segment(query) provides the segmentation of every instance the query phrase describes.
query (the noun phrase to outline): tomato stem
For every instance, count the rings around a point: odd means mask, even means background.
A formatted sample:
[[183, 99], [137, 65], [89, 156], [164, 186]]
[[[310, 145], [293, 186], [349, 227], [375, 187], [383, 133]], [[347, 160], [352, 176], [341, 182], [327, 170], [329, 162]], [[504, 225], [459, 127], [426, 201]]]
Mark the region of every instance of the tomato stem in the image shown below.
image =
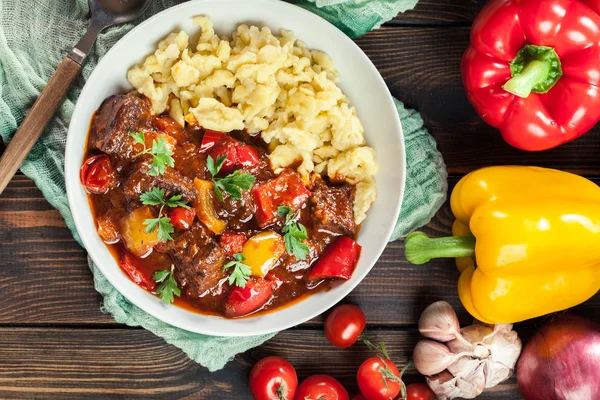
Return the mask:
[[279, 400], [288, 400], [286, 394], [285, 395], [285, 390], [282, 384], [280, 383], [277, 388], [276, 390], [276, 394], [277, 394]]

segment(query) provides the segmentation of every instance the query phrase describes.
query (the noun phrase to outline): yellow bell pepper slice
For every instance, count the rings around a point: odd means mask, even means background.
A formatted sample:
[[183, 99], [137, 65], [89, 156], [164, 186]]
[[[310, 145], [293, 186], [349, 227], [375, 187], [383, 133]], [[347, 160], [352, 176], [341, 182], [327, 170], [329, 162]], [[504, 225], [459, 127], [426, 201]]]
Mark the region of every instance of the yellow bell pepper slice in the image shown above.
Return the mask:
[[213, 192], [213, 182], [196, 178], [194, 181], [194, 185], [198, 192], [198, 199], [196, 207], [196, 212], [200, 221], [215, 234], [220, 234], [225, 230], [227, 225], [225, 221], [219, 219], [214, 209], [212, 194]]

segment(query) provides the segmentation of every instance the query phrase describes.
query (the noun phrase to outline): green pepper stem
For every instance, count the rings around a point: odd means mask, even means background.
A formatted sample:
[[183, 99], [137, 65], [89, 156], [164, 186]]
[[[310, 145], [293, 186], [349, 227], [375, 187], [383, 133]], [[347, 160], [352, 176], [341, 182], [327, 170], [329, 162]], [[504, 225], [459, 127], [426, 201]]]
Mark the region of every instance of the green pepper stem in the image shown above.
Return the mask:
[[503, 89], [522, 98], [527, 98], [531, 93], [534, 86], [540, 82], [546, 79], [551, 69], [550, 62], [534, 60], [529, 62], [520, 74], [513, 77], [503, 86]]
[[504, 84], [503, 89], [517, 96], [524, 98], [528, 97], [533, 92], [542, 94], [548, 92], [557, 82], [563, 75], [560, 58], [552, 47], [533, 45], [530, 44], [523, 47], [509, 64], [512, 78]]
[[462, 236], [456, 236], [441, 238], [430, 238], [425, 234], [421, 232], [413, 232], [406, 237], [405, 242], [405, 256], [408, 261], [413, 264], [423, 264], [435, 258], [447, 258], [470, 257], [475, 255], [475, 245], [476, 241], [474, 235]]

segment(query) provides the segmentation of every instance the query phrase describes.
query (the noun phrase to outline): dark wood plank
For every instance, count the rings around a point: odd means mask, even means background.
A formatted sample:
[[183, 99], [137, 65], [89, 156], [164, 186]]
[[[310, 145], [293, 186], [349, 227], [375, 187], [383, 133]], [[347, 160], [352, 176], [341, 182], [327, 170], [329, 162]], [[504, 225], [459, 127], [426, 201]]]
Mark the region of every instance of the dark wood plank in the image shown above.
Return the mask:
[[437, 24], [441, 25], [454, 24], [470, 24], [474, 19], [481, 8], [486, 2], [485, 0], [420, 0], [414, 9], [399, 15], [387, 25], [396, 25], [403, 24], [407, 25], [424, 24]]
[[[328, 373], [339, 379], [352, 395], [358, 392], [354, 375], [362, 362], [372, 354], [361, 345], [341, 351], [328, 344], [322, 331], [300, 331], [294, 330], [283, 332], [264, 345], [238, 356], [222, 370], [211, 374], [188, 358], [180, 351], [144, 330], [106, 329], [14, 329], [0, 329], [0, 391], [2, 399], [115, 399], [119, 398], [136, 399], [251, 399], [248, 389], [248, 375], [253, 363], [267, 355], [285, 356], [296, 367], [300, 380], [314, 373]], [[417, 332], [380, 330], [372, 333], [375, 340], [386, 341], [391, 357], [400, 365], [404, 365], [419, 337]], [[515, 380], [511, 379], [478, 398], [482, 400], [505, 400], [517, 398]], [[406, 377], [407, 382], [422, 380], [412, 371]]]
[[[58, 213], [45, 202], [33, 182], [22, 176], [16, 176], [0, 199], [0, 257], [3, 277], [0, 281], [0, 324], [38, 324], [43, 323], [60, 324], [114, 324], [112, 318], [101, 313], [99, 309], [101, 299], [93, 287], [92, 275], [89, 270], [85, 251], [76, 244]], [[345, 300], [359, 304], [365, 311], [372, 326], [399, 326], [416, 324], [419, 314], [428, 304], [441, 299], [448, 301], [456, 307], [463, 323], [467, 323], [470, 318], [460, 305], [456, 291], [456, 284], [459, 274], [452, 260], [437, 260], [422, 266], [414, 266], [407, 263], [403, 256], [403, 243], [399, 241], [389, 245], [381, 258], [367, 277]], [[425, 230], [433, 236], [449, 235], [453, 219], [447, 203]], [[600, 295], [577, 308], [582, 315], [592, 316], [600, 314]], [[322, 318], [316, 318], [311, 324], [322, 325]], [[452, 178], [450, 184], [454, 185], [458, 179]]]
[[468, 102], [462, 85], [460, 69], [461, 57], [469, 42], [469, 27], [437, 28], [384, 27], [361, 38], [357, 42], [378, 68], [390, 88], [393, 95], [422, 114], [426, 126], [438, 142], [438, 146], [443, 155], [450, 173], [461, 175], [479, 167], [502, 164], [535, 165], [561, 169], [581, 174], [600, 176], [600, 126], [596, 126], [591, 132], [575, 141], [553, 150], [539, 153], [528, 153], [513, 148], [503, 141], [498, 131], [484, 123]]

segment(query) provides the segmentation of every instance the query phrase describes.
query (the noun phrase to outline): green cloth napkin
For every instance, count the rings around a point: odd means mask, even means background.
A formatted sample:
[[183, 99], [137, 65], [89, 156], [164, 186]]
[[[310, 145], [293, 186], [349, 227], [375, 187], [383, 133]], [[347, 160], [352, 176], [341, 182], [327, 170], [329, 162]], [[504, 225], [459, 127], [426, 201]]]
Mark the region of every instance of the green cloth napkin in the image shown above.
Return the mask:
[[373, 29], [378, 28], [384, 23], [396, 17], [398, 14], [414, 8], [419, 0], [302, 0], [297, 2], [298, 5], [328, 20], [349, 36], [353, 38], [359, 37]]
[[[88, 25], [88, 0], [29, 0], [25, 3], [20, 0], [0, 0], [0, 136], [7, 143], [60, 61], [84, 33]], [[66, 134], [75, 103], [86, 80], [99, 59], [130, 29], [145, 18], [180, 2], [175, 0], [154, 0], [146, 13], [133, 23], [109, 29], [101, 34], [76, 83], [61, 108], [21, 167], [21, 171], [35, 182], [45, 197], [61, 214], [76, 240], [79, 240], [67, 202], [64, 179], [64, 154]], [[423, 126], [422, 119], [416, 111], [405, 109], [401, 102], [396, 102], [404, 130], [407, 153], [407, 183], [402, 211], [393, 235], [394, 240], [427, 223], [445, 200], [447, 187], [445, 166], [432, 138]], [[104, 277], [90, 259], [89, 264], [94, 276], [95, 287], [104, 297], [102, 311], [112, 314], [116, 321], [132, 326], [141, 326], [183, 350], [189, 357], [212, 371], [220, 369], [237, 354], [262, 343], [274, 335], [237, 338], [215, 337], [197, 334], [175, 328], [150, 316], [126, 300]], [[351, 35], [358, 35], [394, 16], [398, 11], [413, 7], [417, 0], [334, 1], [338, 4], [317, 10], [318, 4], [303, 0], [300, 5], [316, 12], [329, 20]]]

